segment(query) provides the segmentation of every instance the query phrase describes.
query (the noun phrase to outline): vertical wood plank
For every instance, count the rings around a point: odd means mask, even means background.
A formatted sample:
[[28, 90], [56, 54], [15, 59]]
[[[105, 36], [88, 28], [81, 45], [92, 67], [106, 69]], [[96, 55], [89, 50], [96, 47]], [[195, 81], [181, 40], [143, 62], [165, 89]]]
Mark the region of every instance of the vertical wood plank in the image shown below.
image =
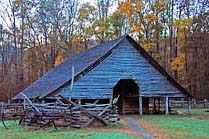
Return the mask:
[[143, 97], [139, 96], [139, 111], [140, 115], [143, 115], [143, 109], [142, 102], [142, 98]]
[[169, 98], [170, 97], [166, 96], [165, 107], [166, 108], [165, 113], [167, 116], [169, 113]]

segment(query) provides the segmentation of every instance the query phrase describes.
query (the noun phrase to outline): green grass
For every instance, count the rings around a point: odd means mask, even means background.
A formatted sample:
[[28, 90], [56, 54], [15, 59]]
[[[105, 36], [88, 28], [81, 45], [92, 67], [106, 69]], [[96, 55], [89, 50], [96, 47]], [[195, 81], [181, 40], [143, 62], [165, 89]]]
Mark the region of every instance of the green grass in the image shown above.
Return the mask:
[[[57, 138], [64, 139], [128, 139], [139, 139], [136, 137], [134, 137], [130, 135], [116, 132], [114, 132], [114, 130], [111, 132], [99, 132], [95, 130], [97, 129], [90, 128], [86, 129], [82, 129], [58, 128], [58, 130], [56, 130], [53, 128], [43, 129], [36, 131], [32, 130], [28, 128], [23, 128], [18, 126], [17, 122], [11, 121], [5, 123], [9, 125], [9, 129], [8, 130], [3, 127], [2, 123], [0, 123], [0, 139], [59, 139]], [[107, 127], [110, 128], [121, 128], [121, 125], [116, 125], [115, 127], [113, 126]]]
[[207, 138], [209, 139], [209, 112], [205, 113], [203, 109], [195, 109], [191, 114], [183, 116], [176, 116], [172, 115], [168, 116], [162, 115], [157, 115], [143, 116], [142, 119], [147, 121], [149, 123], [147, 124], [152, 124], [156, 126], [164, 129], [172, 138], [179, 139], [192, 139]]

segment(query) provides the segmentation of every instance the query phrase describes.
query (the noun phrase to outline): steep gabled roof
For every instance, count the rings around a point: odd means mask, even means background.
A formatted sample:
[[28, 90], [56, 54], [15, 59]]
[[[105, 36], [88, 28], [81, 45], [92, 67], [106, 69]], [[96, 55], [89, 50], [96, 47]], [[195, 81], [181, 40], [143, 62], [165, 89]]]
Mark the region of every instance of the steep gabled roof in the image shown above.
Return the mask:
[[[71, 79], [71, 71], [73, 65], [75, 68], [75, 80], [77, 80], [83, 75], [84, 75], [90, 71], [104, 60], [111, 54], [113, 49], [117, 47], [123, 40], [127, 39], [140, 53], [150, 64], [154, 67], [173, 85], [177, 88], [184, 94], [188, 96], [191, 96], [188, 92], [169, 75], [151, 56], [140, 46], [128, 35], [125, 35], [115, 40], [110, 41], [103, 44], [90, 49], [86, 51], [72, 56], [67, 59], [59, 65], [47, 73], [27, 88], [21, 92], [25, 93], [29, 98], [33, 98], [38, 97], [42, 99], [43, 98], [51, 95], [52, 94], [61, 87], [67, 84]], [[19, 94], [12, 99], [20, 99], [23, 97]]]
[[188, 96], [193, 97], [190, 93], [175, 80], [171, 75], [167, 73], [163, 67], [151, 56], [147, 53], [145, 49], [144, 49], [138, 44], [137, 44], [135, 40], [128, 35], [127, 38], [132, 45], [142, 54], [147, 61], [149, 61], [150, 64], [154, 67], [165, 77], [166, 77], [167, 80], [177, 88], [184, 94]]
[[[63, 85], [67, 82], [71, 80], [72, 69], [73, 65], [75, 69], [75, 76], [79, 76], [81, 74], [94, 64], [96, 63], [98, 59], [99, 59], [107, 53], [118, 44], [122, 40], [126, 37], [126, 35], [111, 41], [106, 42], [102, 44], [87, 50], [78, 54], [76, 54], [70, 57], [65, 60], [59, 65], [45, 74], [40, 78], [33, 83], [28, 87], [22, 91], [21, 92], [28, 96], [30, 98], [37, 98], [35, 97], [43, 98]], [[13, 98], [14, 99], [22, 99], [23, 97], [20, 93]]]

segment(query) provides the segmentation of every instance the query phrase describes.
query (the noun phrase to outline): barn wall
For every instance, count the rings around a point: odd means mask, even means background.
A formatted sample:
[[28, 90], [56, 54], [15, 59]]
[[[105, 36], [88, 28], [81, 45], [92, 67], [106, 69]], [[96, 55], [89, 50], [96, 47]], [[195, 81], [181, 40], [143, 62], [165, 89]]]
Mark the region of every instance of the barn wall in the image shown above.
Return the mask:
[[[142, 96], [178, 96], [183, 97], [182, 93], [176, 88], [162, 75], [129, 43], [127, 39], [124, 39], [119, 45], [119, 46], [114, 49], [109, 57], [108, 57], [97, 66], [82, 77], [78, 81], [74, 83], [72, 97], [77, 98], [111, 98], [112, 96], [113, 88], [117, 82], [121, 79], [133, 79], [137, 83], [140, 88], [140, 92]], [[69, 96], [70, 87], [69, 85], [65, 87], [58, 90], [63, 96]]]

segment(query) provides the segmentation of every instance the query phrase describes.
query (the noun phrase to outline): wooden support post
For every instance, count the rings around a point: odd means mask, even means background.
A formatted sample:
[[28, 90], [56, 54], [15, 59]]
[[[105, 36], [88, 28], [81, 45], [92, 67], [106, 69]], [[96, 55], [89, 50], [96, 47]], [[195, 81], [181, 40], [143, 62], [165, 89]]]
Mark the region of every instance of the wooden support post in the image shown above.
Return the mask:
[[26, 101], [24, 97], [23, 102], [23, 108], [25, 111], [26, 107]]
[[153, 101], [153, 110], [155, 114], [156, 111], [156, 98], [154, 96]]
[[142, 96], [139, 96], [139, 111], [140, 115], [143, 115], [143, 111], [142, 100]]
[[204, 108], [207, 107], [207, 99], [204, 99]]
[[188, 113], [191, 113], [191, 99], [192, 98], [188, 97]]
[[182, 96], [181, 101], [181, 107], [184, 108], [184, 98]]
[[69, 99], [71, 102], [71, 96], [73, 91], [74, 77], [74, 73], [75, 75], [74, 71], [75, 73], [74, 66], [72, 66], [72, 70], [71, 81], [70, 90]]
[[160, 112], [160, 96], [158, 99], [158, 112]]
[[165, 107], [165, 114], [168, 115], [169, 113], [169, 98], [170, 97], [166, 96]]

